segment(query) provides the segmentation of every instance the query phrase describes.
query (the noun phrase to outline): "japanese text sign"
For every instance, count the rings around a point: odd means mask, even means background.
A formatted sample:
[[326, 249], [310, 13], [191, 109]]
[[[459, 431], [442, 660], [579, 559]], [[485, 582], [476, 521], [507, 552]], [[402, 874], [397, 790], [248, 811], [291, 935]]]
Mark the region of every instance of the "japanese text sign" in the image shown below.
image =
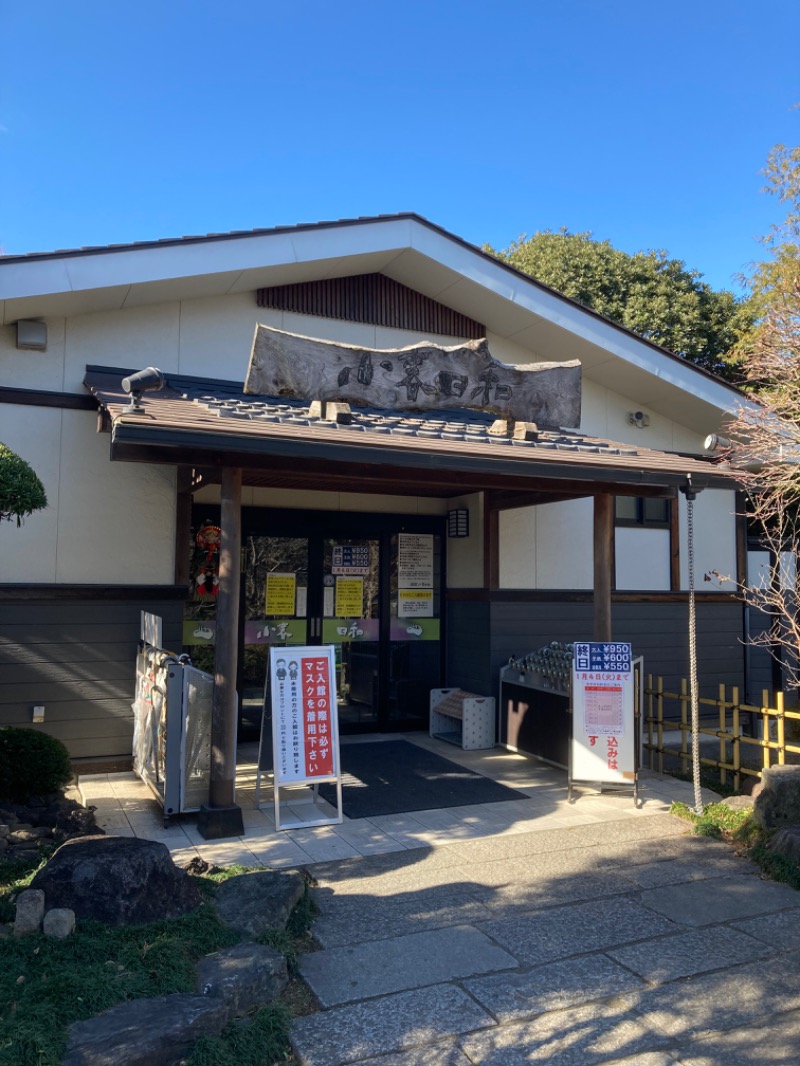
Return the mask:
[[333, 647], [270, 648], [270, 682], [271, 686], [274, 770], [276, 784], [299, 784], [335, 777], [338, 772], [338, 725], [335, 663]]

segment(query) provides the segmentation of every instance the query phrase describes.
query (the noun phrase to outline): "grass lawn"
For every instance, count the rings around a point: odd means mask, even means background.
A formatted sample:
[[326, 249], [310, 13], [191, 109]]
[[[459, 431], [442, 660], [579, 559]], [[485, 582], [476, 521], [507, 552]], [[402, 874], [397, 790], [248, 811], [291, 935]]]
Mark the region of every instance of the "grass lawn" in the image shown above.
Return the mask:
[[691, 822], [695, 833], [724, 840], [735, 848], [737, 852], [754, 861], [768, 878], [785, 883], [800, 890], [800, 865], [786, 856], [769, 851], [769, 844], [776, 831], [763, 830], [757, 822], [751, 809], [732, 809], [723, 803], [708, 804], [704, 807], [703, 814], [698, 816], [686, 804], [674, 803], [671, 808], [673, 813]]
[[[112, 928], [97, 923], [79, 922], [73, 935], [62, 941], [38, 935], [4, 938], [0, 947], [0, 1066], [58, 1066], [65, 1051], [68, 1025], [77, 1020], [89, 1018], [125, 1000], [183, 992], [194, 992], [195, 965], [201, 957], [245, 939], [221, 924], [211, 903], [216, 883], [245, 870], [238, 866], [198, 878], [207, 900], [191, 914], [147, 925]], [[292, 979], [282, 999], [230, 1025], [220, 1038], [202, 1038], [186, 1061], [187, 1066], [264, 1066], [292, 1061], [288, 1038], [291, 1016], [315, 1009], [310, 994], [297, 976], [297, 955], [313, 947], [310, 930], [314, 907], [307, 895], [297, 906], [285, 931], [270, 931], [258, 939], [285, 953]], [[23, 865], [0, 862], [0, 923], [13, 921], [15, 894], [27, 886], [41, 863]]]

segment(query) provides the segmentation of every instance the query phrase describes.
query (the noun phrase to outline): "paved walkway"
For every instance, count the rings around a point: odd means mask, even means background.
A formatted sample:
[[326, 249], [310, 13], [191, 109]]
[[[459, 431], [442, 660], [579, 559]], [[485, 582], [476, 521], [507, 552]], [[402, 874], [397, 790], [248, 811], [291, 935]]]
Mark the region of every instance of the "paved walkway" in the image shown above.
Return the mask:
[[80, 779], [84, 801], [96, 807], [97, 822], [109, 832], [164, 840], [179, 863], [198, 855], [213, 863], [306, 867], [318, 881], [314, 893], [322, 911], [313, 928], [322, 949], [304, 956], [301, 969], [323, 1010], [294, 1022], [292, 1040], [301, 1066], [506, 1066], [544, 1062], [551, 1066], [726, 1066], [800, 1063], [800, 892], [759, 879], [757, 869], [720, 843], [686, 835], [686, 824], [667, 813], [674, 798], [693, 803], [691, 785], [645, 772], [640, 809], [634, 809], [630, 795], [583, 790], [574, 804], [567, 804], [565, 773], [504, 751], [463, 752], [415, 733], [410, 739], [523, 792], [524, 798], [503, 803], [346, 821], [341, 825], [276, 833], [268, 788], [260, 811], [253, 807], [255, 768], [244, 756], [237, 779], [237, 799], [244, 809], [245, 834], [229, 840], [205, 842], [189, 815], [164, 828], [161, 810], [145, 785], [132, 775], [105, 775]]
[[[310, 863], [411, 850], [465, 840], [640, 818], [667, 811], [675, 798], [693, 804], [692, 786], [669, 777], [644, 772], [640, 789], [641, 807], [634, 808], [630, 794], [583, 790], [576, 803], [568, 804], [566, 772], [501, 749], [466, 751], [416, 732], [383, 737], [361, 738], [353, 742], [377, 744], [400, 736], [522, 793], [520, 800], [353, 820], [345, 817], [344, 824], [276, 832], [270, 780], [262, 781], [261, 809], [255, 809], [257, 744], [239, 746], [236, 801], [242, 806], [245, 835], [209, 842], [198, 833], [195, 815], [185, 815], [164, 826], [163, 811], [148, 787], [133, 773], [80, 776], [79, 787], [84, 803], [94, 806], [97, 824], [110, 834], [145, 837], [165, 842], [177, 863], [186, 863], [197, 854], [212, 864], [281, 867], [305, 866]], [[301, 820], [308, 813], [309, 791], [300, 789], [287, 807]], [[320, 810], [335, 813], [321, 802]]]
[[727, 1066], [800, 1063], [800, 892], [759, 878], [756, 868], [721, 843], [686, 835], [686, 824], [668, 814], [654, 815], [449, 844], [436, 848], [322, 864], [310, 868], [319, 883], [314, 893], [322, 911], [313, 928], [323, 950], [303, 957], [301, 971], [325, 1010], [294, 1022], [292, 1043], [303, 1066], [471, 1066], [624, 1064], [628, 1066]]

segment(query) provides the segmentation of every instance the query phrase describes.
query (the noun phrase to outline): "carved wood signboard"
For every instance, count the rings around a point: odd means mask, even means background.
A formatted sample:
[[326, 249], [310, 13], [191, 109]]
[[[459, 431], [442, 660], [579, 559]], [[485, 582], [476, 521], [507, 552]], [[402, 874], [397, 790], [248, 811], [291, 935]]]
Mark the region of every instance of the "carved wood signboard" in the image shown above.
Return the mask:
[[310, 338], [259, 324], [256, 330], [244, 391], [249, 394], [344, 402], [390, 410], [419, 410], [469, 408], [490, 412], [509, 420], [535, 422], [542, 428], [577, 428], [580, 423], [581, 393], [581, 365], [577, 360], [560, 363], [502, 364], [491, 356], [486, 338], [448, 347], [425, 342], [397, 349], [371, 349]]

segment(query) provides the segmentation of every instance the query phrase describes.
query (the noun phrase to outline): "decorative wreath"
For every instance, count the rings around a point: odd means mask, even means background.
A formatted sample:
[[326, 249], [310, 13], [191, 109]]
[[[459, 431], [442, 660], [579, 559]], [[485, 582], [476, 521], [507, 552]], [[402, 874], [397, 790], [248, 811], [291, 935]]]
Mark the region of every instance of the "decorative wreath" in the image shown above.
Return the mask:
[[212, 554], [219, 549], [221, 540], [221, 530], [219, 526], [206, 524], [199, 529], [196, 535], [196, 544], [202, 549]]

